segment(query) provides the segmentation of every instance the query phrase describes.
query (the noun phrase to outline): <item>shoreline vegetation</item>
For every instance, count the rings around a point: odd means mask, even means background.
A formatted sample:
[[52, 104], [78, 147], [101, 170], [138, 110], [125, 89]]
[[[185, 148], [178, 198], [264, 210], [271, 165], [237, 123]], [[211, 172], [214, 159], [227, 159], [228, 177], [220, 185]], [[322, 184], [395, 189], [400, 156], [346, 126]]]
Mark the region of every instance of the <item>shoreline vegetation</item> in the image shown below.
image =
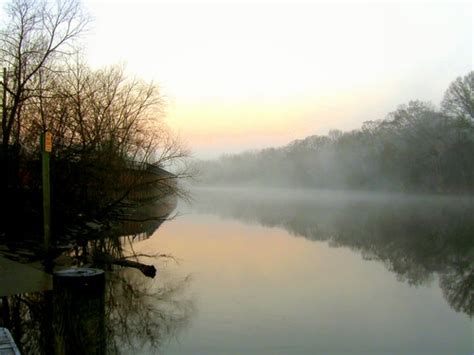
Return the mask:
[[[47, 131], [51, 136], [51, 229], [53, 242], [65, 236], [70, 228], [84, 230], [91, 221], [106, 226], [127, 217], [133, 210], [147, 203], [160, 203], [169, 196], [179, 196], [184, 193], [176, 181], [188, 175], [182, 163], [189, 153], [181, 141], [172, 133], [163, 120], [165, 101], [158, 87], [154, 83], [127, 76], [124, 66], [111, 66], [100, 69], [92, 69], [81, 56], [81, 38], [88, 31], [91, 21], [78, 0], [41, 1], [23, 0], [12, 0], [4, 6], [4, 23], [0, 32], [0, 68], [4, 69], [0, 84], [1, 97], [0, 162], [0, 191], [2, 199], [0, 210], [0, 241], [13, 242], [25, 239], [42, 239], [42, 184], [39, 137]], [[151, 214], [148, 218], [160, 218]]]
[[346, 132], [331, 130], [327, 136], [314, 135], [294, 141], [283, 147], [261, 149], [223, 156], [216, 160], [203, 160], [195, 162], [196, 168], [201, 173], [199, 183], [206, 185], [252, 186], [305, 188], [403, 192], [412, 193], [461, 194], [474, 192], [474, 97], [474, 71], [459, 77], [449, 85], [439, 109], [429, 102], [413, 101], [399, 107], [381, 120], [363, 122], [362, 128]]

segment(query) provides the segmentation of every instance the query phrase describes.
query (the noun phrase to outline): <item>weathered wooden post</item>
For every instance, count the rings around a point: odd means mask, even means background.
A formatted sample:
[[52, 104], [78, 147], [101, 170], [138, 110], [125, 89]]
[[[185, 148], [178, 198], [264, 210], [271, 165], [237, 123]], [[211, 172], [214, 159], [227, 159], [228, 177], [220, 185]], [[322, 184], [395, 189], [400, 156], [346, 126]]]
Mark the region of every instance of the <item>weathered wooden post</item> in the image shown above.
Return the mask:
[[105, 314], [105, 278], [104, 271], [98, 269], [84, 268], [72, 268], [53, 273], [53, 318], [54, 350], [56, 355], [74, 354], [102, 355], [106, 353]]
[[50, 154], [52, 150], [52, 137], [50, 132], [46, 132], [41, 135], [40, 140], [41, 151], [42, 169], [42, 180], [43, 202], [43, 215], [44, 247], [47, 254], [49, 253], [51, 241], [51, 228], [50, 224], [51, 222], [50, 189]]

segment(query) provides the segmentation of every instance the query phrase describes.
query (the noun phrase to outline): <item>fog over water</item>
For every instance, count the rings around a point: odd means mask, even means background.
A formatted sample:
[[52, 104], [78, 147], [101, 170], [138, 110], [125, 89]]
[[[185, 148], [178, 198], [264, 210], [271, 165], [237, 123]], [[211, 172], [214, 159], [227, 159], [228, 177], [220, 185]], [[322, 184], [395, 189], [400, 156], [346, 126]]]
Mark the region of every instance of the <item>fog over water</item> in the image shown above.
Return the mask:
[[[449, 301], [451, 296], [452, 307], [473, 316], [473, 298], [468, 296], [474, 285], [474, 266], [471, 259], [474, 254], [474, 222], [472, 218], [474, 211], [474, 198], [469, 196], [459, 197], [454, 196], [412, 195], [358, 192], [280, 189], [250, 189], [246, 188], [216, 189], [197, 189], [197, 211], [235, 219], [248, 223], [254, 223], [268, 227], [282, 228], [293, 235], [315, 241], [327, 241], [332, 247], [347, 247], [362, 254], [365, 259], [380, 261], [400, 279], [415, 285], [432, 281], [434, 276], [440, 277], [440, 283], [445, 286], [445, 295]], [[465, 293], [465, 299], [461, 301], [456, 292]], [[456, 291], [451, 289], [460, 286]]]
[[259, 354], [427, 354], [462, 354], [472, 352], [472, 330], [474, 270], [473, 263], [474, 200], [470, 197], [421, 195], [292, 189], [209, 188], [201, 187], [192, 189], [193, 201], [178, 205], [179, 217], [162, 225], [155, 236], [138, 244], [136, 250], [157, 251], [174, 254], [180, 265], [169, 265], [166, 272], [191, 275], [190, 292], [194, 297], [196, 312], [176, 340], [171, 339], [162, 346], [165, 354], [211, 354], [234, 353]]
[[0, 47], [2, 103], [0, 163], [0, 329], [8, 329], [22, 354], [157, 354], [178, 355], [449, 354], [474, 354], [474, 136], [473, 5], [443, 0], [320, 1], [226, 0], [218, 1], [0, 0]]

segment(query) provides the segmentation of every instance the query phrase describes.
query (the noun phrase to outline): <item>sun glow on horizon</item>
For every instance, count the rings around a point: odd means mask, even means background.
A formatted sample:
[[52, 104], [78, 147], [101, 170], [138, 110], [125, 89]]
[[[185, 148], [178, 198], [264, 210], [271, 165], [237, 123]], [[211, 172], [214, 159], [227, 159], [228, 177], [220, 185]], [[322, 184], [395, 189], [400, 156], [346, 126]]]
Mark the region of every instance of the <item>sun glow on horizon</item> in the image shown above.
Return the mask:
[[472, 6], [468, 4], [449, 4], [303, 3], [184, 3], [128, 2], [114, 3], [88, 0], [86, 4], [96, 19], [87, 47], [88, 59], [96, 67], [122, 61], [126, 61], [128, 71], [145, 79], [157, 82], [169, 103], [167, 120], [172, 128], [180, 132], [193, 150], [210, 149], [226, 152], [226, 141], [240, 142], [243, 149], [254, 144], [261, 147], [260, 139], [287, 141], [317, 133], [325, 133], [329, 129], [352, 129], [371, 119], [379, 119], [398, 105], [413, 99], [430, 100], [437, 104], [450, 81], [472, 69]]

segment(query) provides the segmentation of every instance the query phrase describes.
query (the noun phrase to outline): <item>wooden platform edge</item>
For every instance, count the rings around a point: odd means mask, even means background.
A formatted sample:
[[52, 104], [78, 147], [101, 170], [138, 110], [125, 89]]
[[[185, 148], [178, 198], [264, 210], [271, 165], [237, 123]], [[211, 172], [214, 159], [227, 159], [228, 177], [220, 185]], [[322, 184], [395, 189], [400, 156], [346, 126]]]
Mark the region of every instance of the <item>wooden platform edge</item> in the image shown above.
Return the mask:
[[21, 355], [17, 346], [15, 342], [8, 329], [0, 327], [0, 355]]

